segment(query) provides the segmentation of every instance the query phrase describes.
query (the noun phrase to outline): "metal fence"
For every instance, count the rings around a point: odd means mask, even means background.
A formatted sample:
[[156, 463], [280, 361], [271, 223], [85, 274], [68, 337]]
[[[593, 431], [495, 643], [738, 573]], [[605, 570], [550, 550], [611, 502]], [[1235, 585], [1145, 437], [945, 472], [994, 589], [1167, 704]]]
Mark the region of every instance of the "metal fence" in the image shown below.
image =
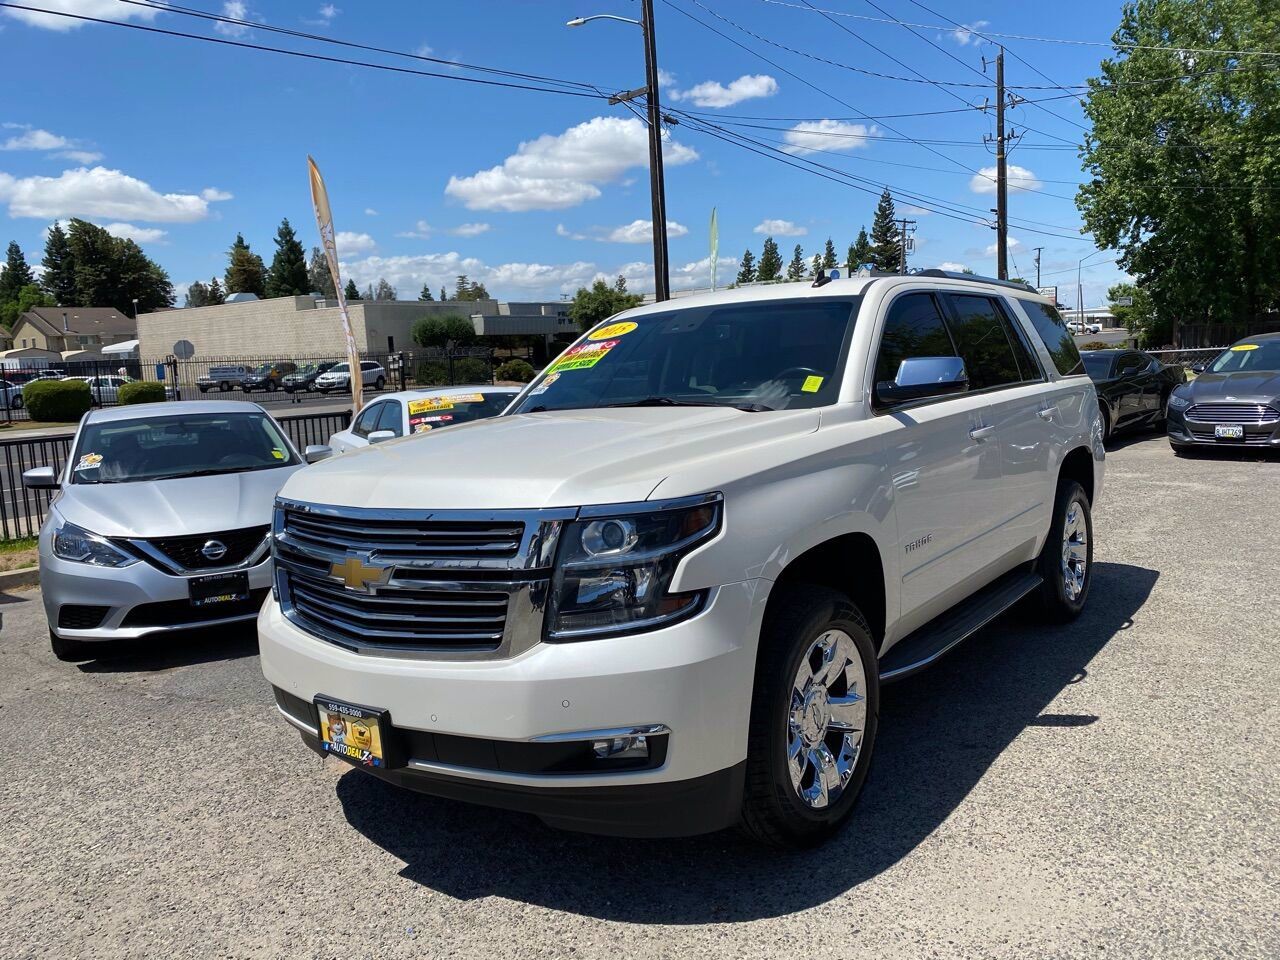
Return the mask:
[[[22, 472], [35, 467], [52, 466], [57, 473], [62, 470], [70, 453], [72, 433], [47, 437], [23, 438], [0, 441], [0, 541], [35, 536], [44, 520], [50, 499], [58, 491], [30, 490], [22, 485]], [[326, 443], [333, 432], [346, 428], [350, 421], [350, 410], [336, 413], [303, 414], [276, 418], [300, 452], [309, 444]]]
[[1159, 359], [1166, 364], [1181, 364], [1189, 368], [1194, 365], [1209, 364], [1221, 354], [1227, 347], [1216, 347], [1189, 349], [1148, 350], [1144, 352]]

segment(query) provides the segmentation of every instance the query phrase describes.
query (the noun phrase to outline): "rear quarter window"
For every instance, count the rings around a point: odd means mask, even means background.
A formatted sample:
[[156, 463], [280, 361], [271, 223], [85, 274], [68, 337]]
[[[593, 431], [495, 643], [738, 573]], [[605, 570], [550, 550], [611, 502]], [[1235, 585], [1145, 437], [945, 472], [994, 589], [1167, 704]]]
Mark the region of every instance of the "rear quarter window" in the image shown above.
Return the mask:
[[1046, 348], [1059, 374], [1065, 376], [1085, 373], [1081, 357], [1070, 332], [1056, 308], [1044, 303], [1018, 298], [1018, 302], [1031, 321], [1033, 327]]

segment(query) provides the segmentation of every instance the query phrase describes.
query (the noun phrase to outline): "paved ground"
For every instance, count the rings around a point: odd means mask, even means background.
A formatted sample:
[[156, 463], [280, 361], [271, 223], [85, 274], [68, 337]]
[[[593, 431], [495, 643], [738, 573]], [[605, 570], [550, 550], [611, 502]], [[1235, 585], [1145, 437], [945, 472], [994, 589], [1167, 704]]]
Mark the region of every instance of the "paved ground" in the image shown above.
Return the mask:
[[166, 651], [147, 647], [126, 660], [69, 666], [51, 659], [35, 592], [6, 597], [0, 655], [0, 722], [7, 751], [0, 800], [0, 957], [726, 957], [1273, 958], [1280, 955], [1280, 704], [1280, 616], [1275, 585], [1280, 562], [1280, 462], [1173, 459], [1163, 439], [1146, 436], [1113, 451], [1096, 528], [1096, 577], [1086, 615], [1068, 628], [1043, 628], [1012, 614], [981, 633], [932, 671], [885, 691], [877, 763], [850, 828], [825, 848], [793, 856], [759, 851], [728, 835], [673, 842], [616, 841], [552, 832], [533, 819], [408, 795], [308, 752], [275, 713], [258, 670], [253, 633], [189, 640]]

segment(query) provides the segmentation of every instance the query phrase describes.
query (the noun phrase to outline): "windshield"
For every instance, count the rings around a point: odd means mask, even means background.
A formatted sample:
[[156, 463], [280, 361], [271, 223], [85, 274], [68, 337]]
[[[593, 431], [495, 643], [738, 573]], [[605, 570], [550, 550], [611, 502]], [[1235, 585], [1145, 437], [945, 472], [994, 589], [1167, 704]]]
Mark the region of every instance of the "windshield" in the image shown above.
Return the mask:
[[329, 373], [345, 373], [349, 372], [349, 363], [340, 363], [330, 368]]
[[262, 376], [269, 374], [272, 370], [272, 364], [262, 364], [253, 371], [254, 374]]
[[276, 424], [266, 415], [258, 413], [176, 415], [143, 420], [91, 423], [83, 429], [72, 464], [72, 482], [85, 484], [145, 481], [278, 468], [299, 462]]
[[308, 375], [317, 371], [318, 369], [318, 365], [313, 363], [311, 364], [307, 364], [299, 368], [295, 371], [295, 375]]
[[861, 297], [847, 297], [836, 300], [793, 300], [687, 308], [606, 324], [552, 362], [513, 413], [616, 406], [721, 405], [756, 411], [814, 407], [833, 403], [838, 395], [844, 356]]
[[1109, 378], [1112, 359], [1112, 354], [1086, 353], [1081, 354], [1085, 369], [1090, 378], [1096, 380]]
[[1239, 371], [1280, 371], [1280, 339], [1267, 339], [1254, 342], [1243, 342], [1232, 346], [1222, 353], [1210, 366], [1210, 371], [1216, 373], [1227, 373]]
[[459, 395], [426, 396], [407, 400], [410, 433], [423, 433], [444, 427], [497, 416], [511, 401], [513, 394], [509, 393], [478, 392]]

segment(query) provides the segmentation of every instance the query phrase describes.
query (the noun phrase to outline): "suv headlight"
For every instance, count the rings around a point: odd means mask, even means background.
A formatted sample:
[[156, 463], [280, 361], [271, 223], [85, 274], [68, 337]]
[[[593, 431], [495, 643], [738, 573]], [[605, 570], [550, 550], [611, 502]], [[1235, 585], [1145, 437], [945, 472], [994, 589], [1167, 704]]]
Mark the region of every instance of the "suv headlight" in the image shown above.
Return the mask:
[[669, 587], [680, 560], [695, 547], [715, 536], [721, 524], [722, 502], [719, 495], [693, 503], [682, 501], [653, 509], [614, 514], [598, 508], [587, 508], [577, 521], [566, 524], [561, 536], [546, 620], [546, 640], [560, 642], [614, 636], [657, 628], [695, 614], [703, 606], [707, 590], [671, 594]]
[[1169, 406], [1175, 409], [1181, 410], [1187, 408], [1191, 403], [1189, 398], [1178, 395], [1175, 391], [1169, 398]]
[[102, 567], [120, 568], [139, 562], [138, 559], [125, 553], [104, 538], [71, 523], [64, 521], [54, 530], [52, 548], [54, 555], [62, 559]]

